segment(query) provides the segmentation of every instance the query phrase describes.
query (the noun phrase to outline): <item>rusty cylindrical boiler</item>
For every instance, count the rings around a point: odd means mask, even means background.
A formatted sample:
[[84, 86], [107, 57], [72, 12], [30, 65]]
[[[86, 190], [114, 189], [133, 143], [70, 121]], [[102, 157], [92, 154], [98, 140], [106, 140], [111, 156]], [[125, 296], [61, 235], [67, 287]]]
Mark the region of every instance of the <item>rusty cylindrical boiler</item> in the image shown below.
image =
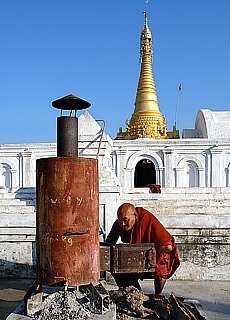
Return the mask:
[[[36, 240], [37, 260], [37, 283], [44, 285], [52, 285], [65, 281], [71, 286], [85, 285], [91, 283], [95, 285], [99, 282], [100, 274], [99, 233], [98, 165], [96, 159], [79, 157], [65, 146], [61, 137], [57, 142], [63, 146], [57, 146], [57, 150], [63, 150], [64, 155], [59, 151], [58, 157], [46, 158], [37, 160], [37, 184], [36, 188], [37, 198]], [[67, 107], [72, 110], [83, 109], [81, 103], [85, 101], [71, 95], [60, 99], [53, 102], [53, 107], [56, 101], [59, 109], [67, 109]], [[57, 136], [62, 137], [62, 133], [59, 132]], [[73, 141], [68, 145], [73, 146]], [[64, 135], [64, 139], [69, 139]], [[76, 135], [72, 136], [76, 139]]]

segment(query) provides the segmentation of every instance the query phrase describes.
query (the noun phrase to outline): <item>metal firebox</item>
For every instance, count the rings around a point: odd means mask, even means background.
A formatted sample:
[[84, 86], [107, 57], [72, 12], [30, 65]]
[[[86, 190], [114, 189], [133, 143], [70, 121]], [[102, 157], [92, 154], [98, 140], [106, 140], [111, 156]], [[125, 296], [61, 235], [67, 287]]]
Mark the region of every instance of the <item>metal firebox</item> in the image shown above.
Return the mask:
[[100, 259], [101, 271], [109, 271], [112, 273], [142, 273], [146, 274], [146, 279], [150, 273], [154, 273], [157, 266], [156, 263], [156, 252], [155, 247], [153, 243], [141, 244], [120, 244], [110, 245], [103, 243], [100, 247]]
[[98, 178], [97, 161], [94, 159], [80, 158], [57, 158], [39, 159], [37, 162], [37, 268], [37, 279], [40, 284], [51, 285], [55, 283], [67, 280], [70, 285], [74, 286], [91, 283], [96, 284], [99, 280], [100, 261], [99, 260], [99, 245], [98, 232], [99, 228], [98, 215]]

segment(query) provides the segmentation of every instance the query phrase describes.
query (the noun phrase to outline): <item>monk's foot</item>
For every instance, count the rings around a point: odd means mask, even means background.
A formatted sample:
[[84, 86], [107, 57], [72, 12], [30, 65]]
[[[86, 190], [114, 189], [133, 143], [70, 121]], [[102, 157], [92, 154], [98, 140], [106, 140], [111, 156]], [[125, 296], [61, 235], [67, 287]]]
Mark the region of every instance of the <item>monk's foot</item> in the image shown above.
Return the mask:
[[155, 293], [154, 298], [160, 300], [164, 300], [165, 298], [166, 297], [161, 294], [156, 294]]

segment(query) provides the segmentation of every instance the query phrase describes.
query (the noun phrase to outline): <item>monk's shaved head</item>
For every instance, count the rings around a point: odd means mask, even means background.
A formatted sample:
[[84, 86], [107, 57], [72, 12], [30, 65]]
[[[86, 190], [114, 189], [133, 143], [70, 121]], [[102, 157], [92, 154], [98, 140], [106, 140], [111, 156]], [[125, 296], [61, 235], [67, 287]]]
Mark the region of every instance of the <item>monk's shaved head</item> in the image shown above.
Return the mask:
[[117, 214], [118, 218], [118, 222], [125, 232], [126, 231], [130, 230], [134, 225], [136, 220], [136, 215], [137, 215], [135, 207], [132, 204], [128, 203], [123, 203], [118, 209]]
[[118, 209], [117, 214], [118, 216], [122, 214], [131, 214], [135, 212], [136, 213], [135, 207], [132, 204], [128, 203], [123, 203]]

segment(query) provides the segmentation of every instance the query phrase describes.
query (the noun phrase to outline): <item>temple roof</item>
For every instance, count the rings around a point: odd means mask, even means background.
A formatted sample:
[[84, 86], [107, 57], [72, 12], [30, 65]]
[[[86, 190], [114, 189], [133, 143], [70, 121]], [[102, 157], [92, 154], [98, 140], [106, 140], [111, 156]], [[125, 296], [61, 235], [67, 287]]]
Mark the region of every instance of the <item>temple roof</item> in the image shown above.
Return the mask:
[[217, 138], [229, 138], [229, 134], [230, 128], [229, 130], [230, 118], [230, 111], [217, 111], [219, 112], [212, 111], [208, 109], [200, 109], [197, 114], [195, 126], [195, 130], [199, 133], [199, 137], [204, 138], [214, 139]]

